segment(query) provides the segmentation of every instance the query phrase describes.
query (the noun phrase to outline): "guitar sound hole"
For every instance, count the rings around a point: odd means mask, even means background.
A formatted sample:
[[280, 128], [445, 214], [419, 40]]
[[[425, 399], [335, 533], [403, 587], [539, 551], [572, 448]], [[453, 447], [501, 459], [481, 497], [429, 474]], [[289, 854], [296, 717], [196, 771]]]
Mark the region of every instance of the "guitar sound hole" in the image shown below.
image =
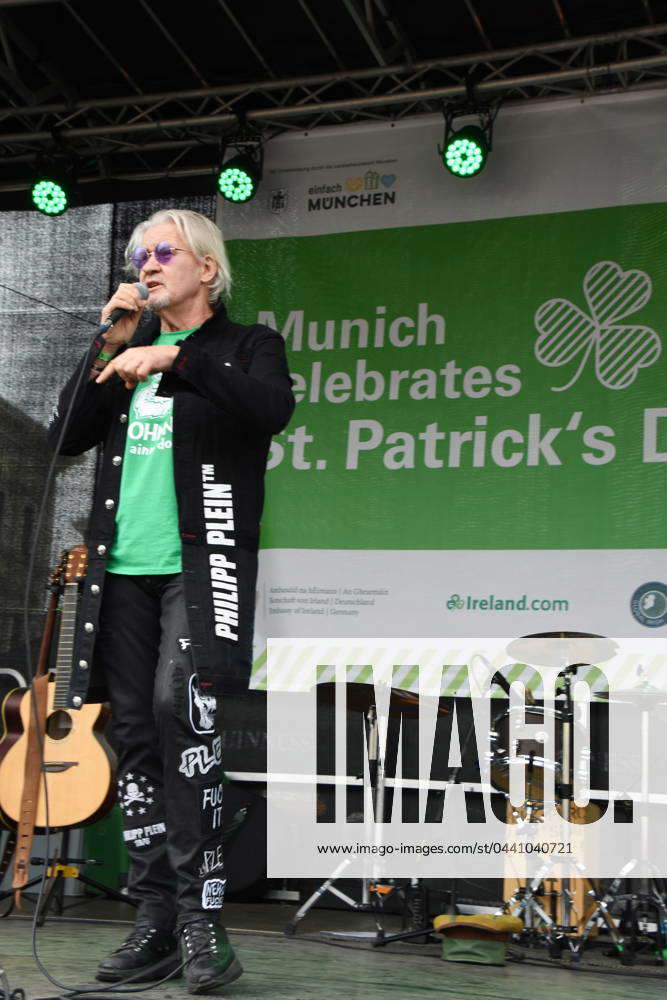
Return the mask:
[[70, 732], [72, 728], [72, 721], [69, 713], [63, 710], [57, 710], [48, 717], [46, 724], [46, 733], [52, 739], [57, 740], [64, 739]]

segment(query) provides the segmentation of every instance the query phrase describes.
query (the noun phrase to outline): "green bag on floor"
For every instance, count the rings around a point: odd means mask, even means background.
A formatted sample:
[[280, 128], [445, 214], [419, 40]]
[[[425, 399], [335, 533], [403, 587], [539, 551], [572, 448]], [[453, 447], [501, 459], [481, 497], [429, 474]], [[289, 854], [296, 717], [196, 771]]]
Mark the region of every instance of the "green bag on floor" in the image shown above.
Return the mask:
[[442, 915], [435, 918], [433, 922], [435, 931], [442, 934], [443, 938], [441, 957], [444, 961], [461, 962], [469, 962], [492, 965], [505, 965], [508, 935], [523, 931], [523, 922], [518, 918], [505, 915], [482, 914], [477, 916], [459, 915]]

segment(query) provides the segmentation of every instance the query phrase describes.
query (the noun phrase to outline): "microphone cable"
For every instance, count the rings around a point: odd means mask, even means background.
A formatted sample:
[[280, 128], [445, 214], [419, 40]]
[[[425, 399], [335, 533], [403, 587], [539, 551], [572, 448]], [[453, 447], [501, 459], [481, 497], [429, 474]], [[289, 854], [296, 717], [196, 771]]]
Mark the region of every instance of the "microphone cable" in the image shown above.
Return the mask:
[[[74, 406], [86, 370], [84, 357], [80, 363], [80, 368], [48, 469], [40, 503], [28, 564], [23, 606], [23, 635], [25, 650], [25, 662], [31, 702], [31, 712], [37, 738], [38, 732], [38, 712], [33, 682], [35, 670], [32, 661], [29, 622], [30, 595], [38, 544], [61, 446], [66, 434]], [[32, 934], [31, 939], [33, 956], [38, 969], [52, 985], [64, 992], [55, 998], [40, 998], [40, 1000], [61, 1000], [65, 997], [70, 998], [100, 994], [106, 996], [118, 994], [138, 993], [153, 989], [174, 977], [184, 967], [185, 961], [173, 972], [160, 980], [151, 982], [146, 985], [118, 989], [118, 983], [102, 986], [76, 988], [60, 982], [52, 976], [40, 959], [37, 949], [37, 923], [45, 891], [48, 874], [51, 833], [44, 753], [41, 742], [37, 739], [40, 762], [41, 783], [44, 789], [45, 815], [44, 835], [45, 841], [44, 857], [45, 862], [32, 921]], [[100, 324], [0, 283], [0, 287], [65, 314], [93, 326], [99, 331]], [[119, 984], [131, 981], [132, 975]], [[14, 995], [23, 991], [14, 991]]]
[[99, 330], [101, 325], [98, 323], [87, 318], [71, 312], [37, 297], [31, 296], [24, 292], [11, 287], [0, 282], [0, 288], [6, 290], [23, 297], [31, 301], [45, 306], [66, 315], [71, 318], [74, 318], [93, 326]]

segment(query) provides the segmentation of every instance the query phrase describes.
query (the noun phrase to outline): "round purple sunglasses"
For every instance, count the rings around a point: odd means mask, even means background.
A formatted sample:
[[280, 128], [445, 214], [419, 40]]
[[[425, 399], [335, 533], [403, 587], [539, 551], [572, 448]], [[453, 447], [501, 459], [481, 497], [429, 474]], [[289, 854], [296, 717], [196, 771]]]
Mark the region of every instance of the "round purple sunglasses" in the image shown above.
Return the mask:
[[171, 260], [175, 252], [189, 252], [186, 250], [170, 246], [167, 241], [160, 241], [151, 252], [142, 246], [137, 246], [130, 255], [131, 264], [139, 272], [146, 264], [151, 255], [154, 255], [155, 259], [159, 264], [164, 265], [168, 264]]

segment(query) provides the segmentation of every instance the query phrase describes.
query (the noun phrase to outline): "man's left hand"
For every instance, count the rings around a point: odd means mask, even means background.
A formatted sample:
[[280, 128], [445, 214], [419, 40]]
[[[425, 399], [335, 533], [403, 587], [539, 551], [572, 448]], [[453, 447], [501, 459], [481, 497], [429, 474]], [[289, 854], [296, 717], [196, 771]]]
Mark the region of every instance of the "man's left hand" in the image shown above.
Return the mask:
[[177, 345], [171, 346], [149, 346], [130, 348], [112, 359], [96, 379], [96, 383], [102, 383], [110, 378], [114, 373], [119, 375], [123, 380], [126, 388], [134, 389], [139, 382], [146, 381], [151, 374], [170, 370], [181, 348]]

